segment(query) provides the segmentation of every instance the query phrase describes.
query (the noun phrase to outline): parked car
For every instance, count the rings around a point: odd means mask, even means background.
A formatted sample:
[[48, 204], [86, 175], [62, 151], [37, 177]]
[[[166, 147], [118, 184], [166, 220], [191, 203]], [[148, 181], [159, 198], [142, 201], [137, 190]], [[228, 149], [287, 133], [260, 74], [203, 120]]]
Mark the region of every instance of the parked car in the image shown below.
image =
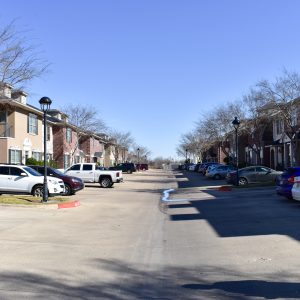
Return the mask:
[[276, 178], [276, 193], [279, 195], [284, 196], [290, 199], [292, 199], [292, 190], [296, 176], [300, 176], [300, 167], [292, 167], [290, 168], [289, 168]]
[[210, 165], [206, 168], [204, 176], [205, 175], [206, 177], [206, 174], [218, 166], [221, 166], [223, 164], [214, 164]]
[[144, 163], [140, 164], [138, 164], [136, 165], [136, 169], [139, 170], [145, 171], [148, 170], [148, 164]]
[[194, 172], [199, 172], [199, 169], [201, 165], [201, 163], [197, 163], [194, 169]]
[[215, 165], [214, 167], [210, 169], [210, 167], [208, 168], [206, 173], [206, 177], [216, 179], [222, 179], [226, 178], [227, 173], [234, 170], [235, 168], [234, 166], [230, 165]]
[[203, 174], [201, 175], [205, 175], [207, 168], [212, 165], [219, 165], [219, 163], [215, 162], [206, 162], [208, 163], [204, 163], [201, 167], [200, 169], [199, 167], [199, 172]]
[[[49, 166], [47, 168], [47, 176], [59, 178], [64, 181], [65, 189], [64, 195], [72, 195], [76, 193], [78, 191], [83, 189], [84, 187], [84, 183], [80, 178], [72, 176], [67, 176], [69, 175], [64, 174], [56, 169]], [[30, 167], [38, 172], [43, 175], [44, 173], [44, 166], [30, 165], [28, 166]]]
[[194, 171], [196, 166], [196, 164], [190, 164], [188, 167], [189, 172], [190, 171]]
[[114, 183], [122, 182], [123, 180], [122, 171], [104, 170], [99, 170], [98, 167], [96, 163], [80, 163], [72, 166], [65, 171], [65, 174], [81, 178], [84, 182], [89, 183], [99, 183], [101, 187], [105, 188], [109, 188], [113, 186]]
[[[253, 183], [274, 182], [275, 184], [276, 178], [277, 176], [282, 174], [282, 171], [277, 171], [267, 167], [263, 166], [253, 166], [244, 168], [238, 170], [238, 174], [239, 179], [238, 181], [239, 185], [245, 185]], [[237, 178], [236, 179], [237, 173], [237, 171], [232, 171], [234, 172], [229, 172], [226, 177], [227, 183], [229, 183], [236, 184]]]
[[[31, 194], [34, 196], [39, 197], [43, 197], [43, 190], [44, 176], [43, 176], [35, 170], [27, 166], [19, 165], [12, 165], [0, 164], [0, 194]], [[60, 179], [51, 177], [47, 177], [47, 182], [48, 192], [49, 196], [53, 196], [65, 193], [64, 192], [64, 182]]]
[[136, 167], [134, 163], [121, 163], [113, 167], [109, 167], [109, 170], [119, 170], [123, 172], [125, 172], [129, 174], [134, 173], [132, 172], [136, 172]]
[[294, 182], [291, 190], [292, 194], [292, 198], [295, 200], [300, 201], [300, 176], [296, 176], [295, 178], [294, 176]]

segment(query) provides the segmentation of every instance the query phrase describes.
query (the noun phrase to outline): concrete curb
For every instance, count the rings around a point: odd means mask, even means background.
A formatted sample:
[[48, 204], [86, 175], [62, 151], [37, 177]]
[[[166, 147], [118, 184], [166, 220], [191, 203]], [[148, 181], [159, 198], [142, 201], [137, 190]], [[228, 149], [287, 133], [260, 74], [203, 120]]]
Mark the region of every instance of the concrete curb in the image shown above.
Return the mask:
[[73, 202], [69, 202], [58, 204], [58, 208], [57, 206], [58, 209], [68, 208], [72, 208], [80, 206], [80, 202], [78, 201], [71, 201]]

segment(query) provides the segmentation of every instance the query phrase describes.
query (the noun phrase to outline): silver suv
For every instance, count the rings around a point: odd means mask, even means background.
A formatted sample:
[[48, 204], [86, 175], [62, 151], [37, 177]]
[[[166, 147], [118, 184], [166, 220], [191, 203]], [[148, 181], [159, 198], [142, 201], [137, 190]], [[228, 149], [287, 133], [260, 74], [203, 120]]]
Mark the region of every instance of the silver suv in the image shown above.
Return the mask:
[[[43, 182], [44, 178], [41, 174], [29, 167], [20, 165], [16, 165], [0, 164], [0, 194], [31, 194], [34, 196], [43, 196]], [[62, 180], [57, 178], [49, 177], [47, 179], [47, 183], [49, 196], [55, 196], [53, 195], [63, 194], [64, 190], [64, 184]]]

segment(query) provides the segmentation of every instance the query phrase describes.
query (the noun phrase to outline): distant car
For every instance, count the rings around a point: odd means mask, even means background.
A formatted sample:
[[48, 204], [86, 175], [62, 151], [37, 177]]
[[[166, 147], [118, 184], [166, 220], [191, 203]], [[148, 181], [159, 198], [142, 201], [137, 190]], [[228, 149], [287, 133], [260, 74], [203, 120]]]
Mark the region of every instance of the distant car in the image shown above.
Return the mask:
[[148, 168], [148, 164], [144, 163], [140, 164], [137, 164], [136, 167], [139, 171], [140, 170], [144, 171], [148, 170], [149, 166]]
[[189, 172], [190, 171], [194, 171], [196, 166], [196, 164], [190, 164], [188, 167]]
[[[277, 171], [267, 167], [263, 166], [253, 166], [244, 168], [238, 170], [238, 175], [239, 180], [238, 181], [239, 185], [245, 185], [255, 183], [273, 182], [275, 183], [277, 176], [282, 174], [282, 171]], [[226, 177], [227, 183], [229, 183], [236, 184], [237, 178], [236, 179], [237, 173], [237, 171], [232, 171], [234, 172], [229, 172]]]
[[208, 169], [206, 173], [206, 177], [215, 179], [220, 180], [218, 179], [223, 179], [226, 177], [227, 173], [234, 170], [235, 168], [234, 166], [230, 165], [217, 165], [211, 169], [208, 168]]
[[300, 201], [300, 176], [296, 176], [295, 178], [294, 176], [294, 182], [293, 186], [291, 190], [292, 194], [292, 198], [295, 200]]
[[130, 174], [137, 171], [136, 167], [134, 163], [121, 163], [117, 165], [112, 167], [109, 167], [109, 170], [119, 170], [123, 172], [129, 173]]
[[284, 196], [287, 198], [292, 199], [292, 190], [296, 176], [300, 176], [300, 167], [290, 167], [280, 175], [276, 178], [276, 193], [279, 195]]
[[[64, 195], [72, 195], [76, 193], [78, 191], [83, 189], [84, 188], [84, 184], [82, 180], [80, 178], [72, 176], [67, 176], [69, 175], [64, 174], [56, 169], [49, 166], [47, 168], [47, 176], [52, 177], [60, 178], [64, 183], [65, 187], [65, 190]], [[44, 166], [32, 165], [28, 166], [30, 167], [38, 172], [43, 175], [44, 173]]]
[[202, 164], [201, 168], [199, 168], [199, 172], [203, 174], [204, 176], [206, 173], [206, 171], [209, 166], [214, 165], [219, 165], [219, 163], [215, 162], [209, 162]]

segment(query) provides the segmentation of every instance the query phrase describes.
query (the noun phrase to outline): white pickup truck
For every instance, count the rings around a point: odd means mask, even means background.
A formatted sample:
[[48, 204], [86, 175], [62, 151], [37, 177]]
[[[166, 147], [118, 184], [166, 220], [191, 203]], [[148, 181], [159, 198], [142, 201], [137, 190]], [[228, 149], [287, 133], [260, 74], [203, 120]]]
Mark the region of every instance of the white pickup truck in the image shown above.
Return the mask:
[[123, 180], [122, 171], [101, 170], [101, 168], [95, 163], [78, 163], [80, 164], [75, 164], [66, 170], [65, 173], [67, 175], [78, 177], [82, 179], [85, 183], [99, 183], [101, 187], [105, 188], [109, 188], [113, 186], [114, 183], [122, 182]]

